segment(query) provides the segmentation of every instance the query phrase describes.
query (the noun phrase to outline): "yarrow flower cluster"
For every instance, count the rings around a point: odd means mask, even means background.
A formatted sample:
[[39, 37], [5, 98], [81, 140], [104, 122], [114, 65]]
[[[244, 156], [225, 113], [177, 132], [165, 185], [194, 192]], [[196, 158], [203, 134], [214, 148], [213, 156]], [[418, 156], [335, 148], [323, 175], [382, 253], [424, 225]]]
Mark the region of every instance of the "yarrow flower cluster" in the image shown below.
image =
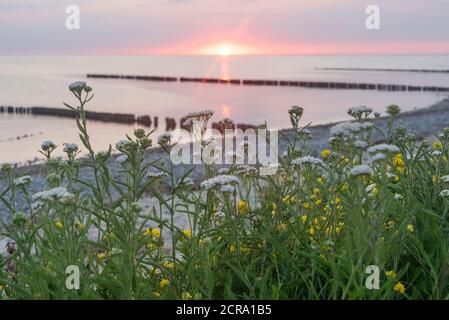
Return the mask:
[[233, 173], [236, 175], [243, 176], [248, 176], [257, 175], [258, 171], [256, 168], [248, 165], [240, 165], [233, 169]]
[[41, 144], [41, 149], [46, 152], [50, 152], [53, 151], [56, 147], [56, 145], [52, 142], [54, 141], [47, 140], [45, 141]]
[[362, 165], [358, 165], [354, 167], [350, 170], [350, 175], [353, 176], [368, 175], [372, 175], [373, 173], [373, 172], [372, 168], [367, 165], [363, 164]]
[[400, 151], [400, 150], [397, 146], [389, 144], [377, 144], [379, 145], [374, 145], [368, 148], [367, 151], [367, 152], [371, 154], [376, 153], [382, 152], [391, 153], [399, 153]]
[[357, 140], [354, 142], [354, 146], [357, 148], [361, 149], [365, 149], [368, 145], [369, 144], [365, 141], [361, 140]]
[[190, 130], [193, 128], [194, 122], [199, 122], [200, 124], [200, 128], [205, 130], [205, 124], [206, 126], [208, 120], [213, 116], [214, 112], [211, 110], [202, 110], [204, 111], [195, 112], [191, 112], [186, 115], [183, 119], [182, 123], [182, 127], [184, 127]]
[[64, 146], [63, 151], [69, 154], [72, 154], [77, 152], [78, 150], [78, 145], [75, 143], [64, 143], [63, 146]]
[[219, 175], [217, 176], [204, 181], [201, 183], [201, 187], [206, 190], [209, 190], [219, 186], [236, 184], [239, 183], [239, 179], [235, 176], [231, 175]]
[[324, 165], [323, 161], [320, 159], [316, 158], [312, 156], [302, 156], [304, 157], [300, 157], [291, 161], [291, 164], [294, 166], [301, 166], [306, 164], [315, 165]]
[[443, 189], [445, 190], [442, 190], [439, 194], [440, 197], [445, 198], [449, 197], [449, 190], [447, 189]]
[[86, 82], [82, 81], [77, 81], [69, 85], [69, 90], [78, 95], [80, 95], [83, 91], [83, 90], [88, 93], [88, 92], [92, 91], [92, 88], [88, 86]]
[[373, 109], [365, 106], [360, 106], [356, 107], [353, 107], [348, 109], [347, 112], [349, 115], [357, 119], [361, 119], [364, 117], [368, 117], [373, 111]]
[[129, 140], [121, 139], [123, 140], [119, 140], [116, 144], [116, 149], [122, 152], [126, 150], [126, 146], [127, 147], [133, 143]]
[[169, 175], [165, 172], [161, 171], [159, 172], [150, 172], [147, 174], [147, 178], [151, 179], [160, 178], [168, 176]]
[[14, 180], [14, 185], [17, 187], [23, 187], [27, 186], [31, 183], [33, 179], [30, 176], [26, 175], [21, 177], [20, 177]]
[[357, 133], [361, 131], [362, 127], [361, 123], [357, 122], [351, 122], [347, 121], [338, 124], [330, 128], [330, 134], [333, 136], [348, 136], [353, 133]]
[[173, 136], [169, 133], [164, 133], [160, 135], [159, 134], [158, 140], [158, 144], [162, 146], [167, 145], [169, 145], [171, 141], [172, 137]]
[[72, 193], [68, 192], [66, 188], [62, 187], [58, 187], [45, 191], [39, 192], [33, 195], [32, 198], [33, 201], [38, 201], [57, 200], [62, 200], [71, 199], [75, 196]]
[[399, 201], [403, 200], [403, 196], [401, 194], [397, 193], [395, 193], [393, 198], [398, 201]]

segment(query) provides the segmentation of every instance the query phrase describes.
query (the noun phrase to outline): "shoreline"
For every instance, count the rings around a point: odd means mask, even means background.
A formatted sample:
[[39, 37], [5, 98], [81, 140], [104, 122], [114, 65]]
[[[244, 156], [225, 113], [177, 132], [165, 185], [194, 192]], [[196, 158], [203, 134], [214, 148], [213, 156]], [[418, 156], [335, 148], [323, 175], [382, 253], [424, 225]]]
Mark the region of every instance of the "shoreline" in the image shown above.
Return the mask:
[[[396, 118], [395, 126], [403, 126], [414, 131], [418, 139], [432, 139], [432, 134], [441, 132], [445, 127], [449, 127], [449, 98], [446, 98], [428, 107], [402, 113]], [[329, 147], [330, 129], [331, 128], [342, 121], [316, 125], [308, 127], [313, 138], [308, 142], [313, 151], [313, 155], [317, 155], [322, 150]], [[30, 189], [32, 194], [43, 190], [45, 186], [45, 180], [43, 164], [39, 163], [37, 164], [25, 165], [15, 167], [17, 174], [25, 174], [30, 175], [33, 179]], [[195, 168], [191, 177], [198, 185], [201, 181], [203, 176], [203, 166], [199, 165], [179, 165], [175, 167], [175, 175], [177, 178], [181, 176], [190, 169]], [[279, 154], [281, 157], [286, 148], [286, 143], [282, 136], [292, 137], [293, 129], [284, 129], [279, 131]], [[159, 147], [155, 147], [148, 150], [151, 154], [146, 161], [158, 160], [168, 162], [168, 158], [164, 155]], [[118, 177], [120, 173], [121, 168], [120, 164], [115, 161], [119, 154], [117, 153], [112, 155], [108, 163], [112, 175]], [[81, 177], [87, 181], [92, 181], [93, 177], [88, 168], [81, 168]], [[371, 121], [382, 129], [386, 129], [386, 117], [381, 117]], [[8, 214], [2, 204], [0, 207], [0, 219], [9, 220]], [[374, 135], [374, 140], [378, 142], [382, 142], [382, 137]], [[24, 208], [25, 204], [19, 204], [19, 208]], [[0, 181], [0, 191], [3, 187], [3, 183]]]

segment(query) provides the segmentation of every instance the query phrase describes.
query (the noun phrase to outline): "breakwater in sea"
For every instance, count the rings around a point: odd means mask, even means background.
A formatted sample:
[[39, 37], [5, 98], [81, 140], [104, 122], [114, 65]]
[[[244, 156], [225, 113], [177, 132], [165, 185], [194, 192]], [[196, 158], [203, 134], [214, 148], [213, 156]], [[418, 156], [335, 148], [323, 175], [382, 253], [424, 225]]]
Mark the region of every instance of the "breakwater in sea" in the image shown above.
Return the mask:
[[323, 67], [319, 68], [316, 68], [316, 70], [335, 71], [354, 71], [375, 72], [401, 72], [422, 73], [448, 73], [449, 75], [449, 70], [447, 69], [409, 69], [387, 68], [352, 68], [332, 67]]
[[294, 87], [325, 89], [361, 90], [366, 90], [414, 92], [418, 91], [429, 92], [449, 92], [449, 87], [433, 86], [424, 86], [397, 84], [356, 83], [346, 82], [311, 81], [274, 80], [258, 79], [236, 79], [220, 78], [198, 77], [178, 77], [148, 76], [104, 74], [87, 74], [87, 78], [108, 79], [139, 80], [143, 81], [164, 82], [177, 82], [184, 83], [188, 82], [233, 85], [258, 86], [271, 86]]
[[[133, 125], [137, 124], [149, 128], [159, 128], [160, 121], [158, 116], [128, 114], [120, 113], [96, 112], [94, 111], [85, 111], [87, 120], [123, 124]], [[76, 118], [76, 113], [70, 109], [42, 107], [30, 107], [0, 106], [0, 114], [23, 115], [46, 116], [52, 116], [66, 118]], [[168, 131], [176, 130], [179, 122], [179, 128], [182, 128], [183, 118], [178, 121], [176, 119], [169, 117], [165, 117], [163, 124], [161, 123], [161, 129]], [[255, 127], [253, 125], [241, 123], [232, 124], [232, 129], [239, 129], [244, 130]], [[212, 123], [212, 128], [222, 131], [223, 129], [220, 123]]]

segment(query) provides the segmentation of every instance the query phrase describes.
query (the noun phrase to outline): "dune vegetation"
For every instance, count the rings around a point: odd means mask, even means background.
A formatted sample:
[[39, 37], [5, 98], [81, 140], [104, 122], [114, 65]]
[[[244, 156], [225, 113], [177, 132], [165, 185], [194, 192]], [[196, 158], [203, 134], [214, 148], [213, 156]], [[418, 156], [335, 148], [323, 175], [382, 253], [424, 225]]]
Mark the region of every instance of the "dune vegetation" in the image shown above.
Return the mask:
[[[275, 175], [259, 176], [258, 165], [232, 165], [225, 168], [211, 164], [201, 165], [205, 173], [203, 182], [190, 178], [190, 171], [181, 177], [175, 177], [173, 164], [161, 165], [161, 161], [147, 161], [149, 150], [156, 145], [168, 156], [173, 145], [169, 135], [162, 135], [154, 144], [151, 132], [140, 129], [116, 144], [122, 171], [120, 176], [113, 175], [108, 166], [113, 150], [98, 152], [92, 149], [85, 115], [87, 104], [93, 97], [92, 89], [82, 81], [69, 86], [79, 105], [67, 107], [77, 113], [76, 121], [86, 158], [79, 158], [80, 148], [74, 143], [64, 144], [67, 159], [52, 158], [55, 143], [46, 140], [40, 150], [45, 157], [46, 189], [34, 194], [29, 193], [32, 176], [18, 176], [10, 165], [2, 164], [0, 176], [8, 187], [0, 192], [0, 199], [12, 222], [4, 225], [1, 235], [8, 238], [7, 255], [0, 258], [0, 298], [5, 299], [387, 299], [447, 299], [449, 294], [446, 284], [449, 279], [449, 174], [448, 151], [449, 129], [436, 136], [434, 142], [418, 141], [413, 133], [394, 124], [400, 109], [392, 104], [387, 110], [389, 129], [382, 133], [371, 120], [379, 116], [366, 106], [348, 109], [349, 121], [333, 127], [328, 150], [311, 150], [308, 142], [314, 137], [301, 125], [302, 107], [291, 107], [289, 114], [295, 134], [289, 137], [287, 152], [279, 158], [279, 169]], [[67, 287], [69, 265], [79, 268], [79, 289]], [[160, 208], [147, 211], [142, 210], [141, 200], [150, 195], [157, 198]], [[173, 217], [180, 212], [188, 218], [190, 228], [179, 228]], [[369, 266], [379, 269], [379, 285], [367, 286], [367, 279], [373, 275]], [[91, 169], [94, 183], [81, 179], [79, 173], [82, 166]], [[205, 125], [212, 114], [196, 114]], [[20, 196], [27, 205], [25, 211], [16, 205]], [[373, 141], [374, 132], [382, 134], [382, 141]], [[163, 209], [170, 213], [167, 217], [162, 216]]]

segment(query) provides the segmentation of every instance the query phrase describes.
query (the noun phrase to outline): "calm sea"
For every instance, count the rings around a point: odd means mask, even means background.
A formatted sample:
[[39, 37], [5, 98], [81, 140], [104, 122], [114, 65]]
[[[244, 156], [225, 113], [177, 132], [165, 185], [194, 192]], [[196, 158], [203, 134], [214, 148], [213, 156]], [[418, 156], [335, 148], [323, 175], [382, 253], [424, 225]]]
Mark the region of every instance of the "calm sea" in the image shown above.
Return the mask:
[[[449, 55], [405, 56], [234, 56], [224, 57], [202, 56], [71, 57], [67, 56], [53, 57], [49, 56], [27, 57], [0, 56], [0, 105], [62, 107], [63, 102], [74, 102], [67, 85], [76, 80], [86, 80], [86, 73], [93, 73], [201, 77], [225, 77], [243, 79], [303, 80], [381, 83], [415, 85], [449, 86], [449, 74], [389, 72], [333, 71], [316, 70], [323, 67], [426, 69], [449, 69]], [[291, 105], [299, 105], [305, 108], [304, 122], [322, 123], [346, 119], [345, 109], [358, 105], [367, 105], [380, 112], [384, 111], [386, 105], [396, 103], [406, 110], [428, 106], [444, 97], [435, 93], [386, 92], [350, 90], [314, 89], [291, 87], [263, 87], [184, 83], [162, 83], [122, 80], [87, 79], [94, 89], [96, 97], [88, 107], [91, 110], [155, 116], [159, 118], [160, 127], [164, 128], [164, 117], [171, 117], [178, 120], [187, 112], [208, 109], [215, 110], [214, 120], [227, 116], [240, 123], [259, 123], [266, 120], [271, 128], [284, 128], [289, 126], [287, 111]], [[73, 120], [57, 118], [2, 114], [0, 118], [0, 162], [21, 162], [34, 159], [38, 155], [37, 150], [43, 140], [49, 139], [60, 145], [64, 142], [78, 142], [76, 127]], [[134, 130], [134, 126], [90, 122], [90, 129], [95, 147], [100, 151]]]

